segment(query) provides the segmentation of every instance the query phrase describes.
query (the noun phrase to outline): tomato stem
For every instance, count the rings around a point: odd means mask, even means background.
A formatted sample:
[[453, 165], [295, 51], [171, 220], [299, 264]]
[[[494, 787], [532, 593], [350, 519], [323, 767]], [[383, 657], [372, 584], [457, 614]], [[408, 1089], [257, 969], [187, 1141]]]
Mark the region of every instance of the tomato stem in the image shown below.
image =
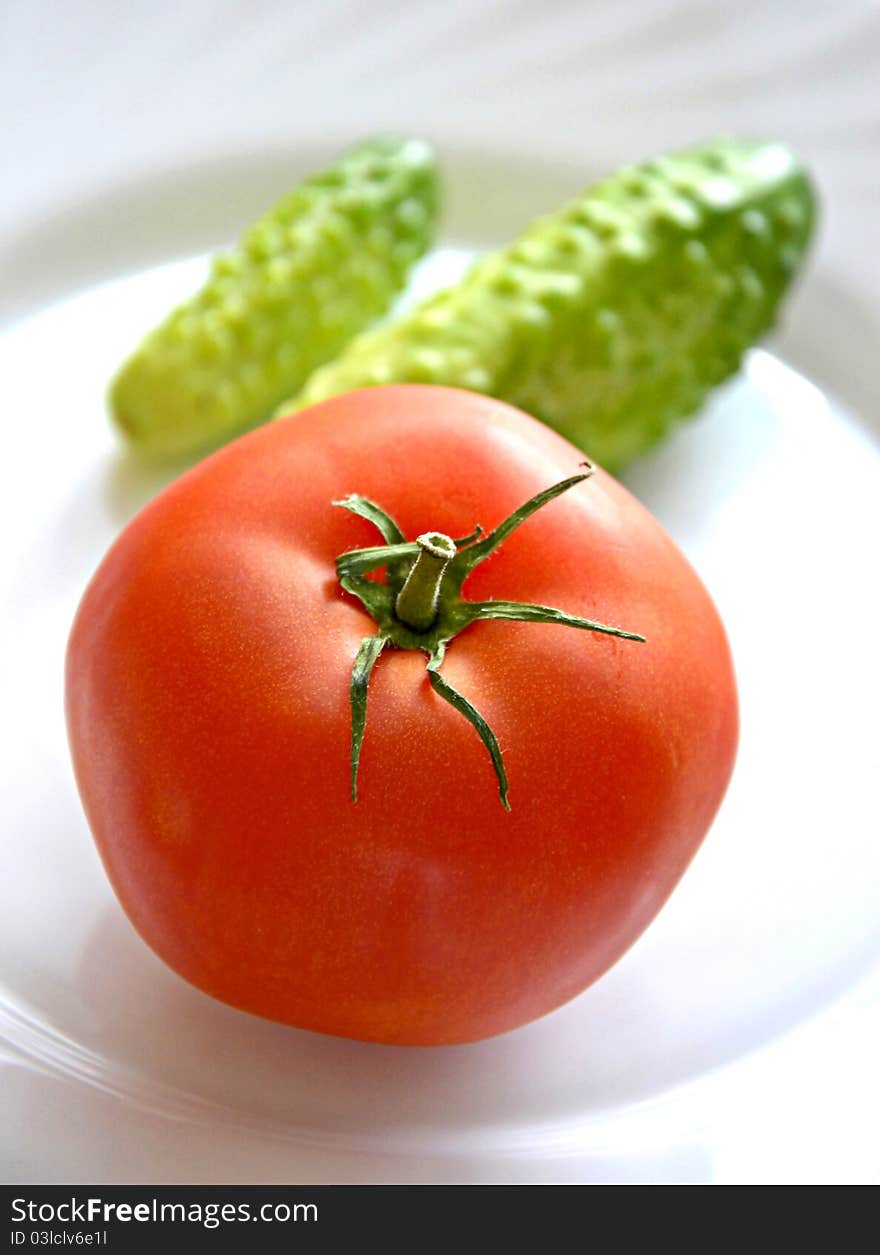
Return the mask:
[[511, 810], [508, 798], [508, 781], [498, 741], [489, 724], [476, 708], [439, 673], [445, 656], [446, 643], [442, 641], [430, 658], [427, 667], [428, 676], [434, 691], [446, 701], [472, 724], [489, 753], [498, 782], [500, 799], [505, 811]]
[[[535, 512], [594, 473], [593, 466], [585, 462], [583, 471], [533, 496], [486, 536], [478, 525], [470, 535], [456, 540], [440, 532], [423, 533], [413, 542], [406, 542], [397, 523], [379, 506], [356, 493], [333, 503], [371, 522], [381, 533], [386, 544], [344, 553], [335, 560], [340, 587], [358, 599], [377, 624], [377, 634], [362, 641], [355, 660], [350, 683], [351, 713], [351, 788], [353, 801], [357, 801], [357, 777], [366, 719], [368, 685], [374, 665], [385, 646], [422, 651], [428, 655], [427, 673], [434, 692], [472, 724], [489, 754], [497, 778], [502, 805], [509, 811], [507, 778], [497, 738], [483, 715], [439, 673], [449, 642], [469, 625], [490, 619], [555, 624], [640, 642], [646, 639], [639, 634], [576, 616], [552, 607], [509, 601], [469, 602], [461, 595], [462, 585], [470, 573]], [[369, 572], [385, 568], [386, 583], [369, 577]]]
[[408, 627], [418, 632], [428, 631], [437, 621], [440, 588], [443, 576], [450, 561], [456, 554], [456, 543], [444, 533], [423, 533], [415, 540], [420, 550], [395, 601], [395, 613], [398, 619]]
[[361, 746], [365, 729], [366, 715], [367, 689], [372, 670], [382, 650], [387, 643], [387, 638], [380, 633], [364, 638], [359, 649], [352, 672], [350, 688], [351, 724], [351, 792], [353, 801], [357, 802], [357, 780]]

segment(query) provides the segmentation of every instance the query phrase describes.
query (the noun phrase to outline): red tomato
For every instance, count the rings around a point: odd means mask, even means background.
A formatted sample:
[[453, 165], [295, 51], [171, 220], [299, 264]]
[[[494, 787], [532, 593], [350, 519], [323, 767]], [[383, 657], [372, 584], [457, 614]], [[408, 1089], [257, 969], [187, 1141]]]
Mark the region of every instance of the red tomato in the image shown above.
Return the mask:
[[330, 504], [349, 493], [363, 493], [394, 516], [408, 539], [430, 530], [461, 537], [479, 523], [488, 530], [537, 492], [576, 472], [583, 455], [538, 421], [489, 398], [443, 388], [398, 385], [342, 395], [236, 441], [191, 470], [140, 513], [115, 543], [87, 589], [72, 631], [66, 672], [69, 733], [80, 792], [106, 871], [135, 928], [165, 961], [193, 984], [234, 1006], [304, 1028], [393, 1044], [441, 1044], [479, 1039], [531, 1021], [577, 995], [621, 956], [665, 903], [711, 823], [731, 773], [738, 727], [733, 670], [722, 623], [698, 577], [656, 521], [621, 485], [600, 471], [533, 514], [465, 583], [465, 597], [535, 602], [644, 634], [646, 644], [549, 624], [489, 621], [471, 625], [450, 643], [442, 674], [485, 715], [499, 740], [510, 785], [510, 813], [502, 807], [490, 757], [470, 723], [431, 688], [419, 650], [385, 649], [372, 674], [356, 804], [351, 797], [349, 680], [359, 645], [377, 628], [359, 602], [338, 585], [333, 560], [344, 551], [382, 543], [372, 524]]

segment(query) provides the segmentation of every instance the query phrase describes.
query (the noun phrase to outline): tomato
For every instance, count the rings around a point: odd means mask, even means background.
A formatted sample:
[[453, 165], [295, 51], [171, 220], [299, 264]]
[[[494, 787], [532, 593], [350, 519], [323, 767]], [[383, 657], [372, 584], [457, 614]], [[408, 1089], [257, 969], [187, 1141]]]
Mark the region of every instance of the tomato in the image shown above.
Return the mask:
[[339, 554], [384, 543], [372, 522], [331, 504], [356, 492], [383, 506], [409, 540], [427, 531], [458, 537], [495, 526], [536, 492], [577, 473], [584, 456], [551, 430], [505, 404], [457, 390], [413, 385], [350, 392], [251, 433], [194, 467], [142, 511], [112, 546], [85, 594], [72, 630], [67, 661], [67, 722], [79, 789], [106, 871], [134, 927], [169, 965], [193, 984], [236, 1007], [307, 1029], [393, 1044], [442, 1044], [480, 1039], [523, 1024], [571, 999], [609, 968], [648, 925], [677, 883], [712, 821], [733, 768], [738, 710], [731, 659], [722, 623], [697, 575], [656, 521], [620, 484], [599, 470], [531, 514], [465, 581], [465, 598], [537, 603], [642, 634], [645, 642], [541, 622], [474, 622], [450, 642], [441, 675], [480, 712], [496, 736], [509, 785], [509, 811], [500, 803], [497, 772], [473, 725], [432, 686], [421, 649], [384, 648], [371, 674], [355, 801], [351, 794], [351, 674], [362, 644], [378, 627], [359, 600], [340, 586], [334, 564]]

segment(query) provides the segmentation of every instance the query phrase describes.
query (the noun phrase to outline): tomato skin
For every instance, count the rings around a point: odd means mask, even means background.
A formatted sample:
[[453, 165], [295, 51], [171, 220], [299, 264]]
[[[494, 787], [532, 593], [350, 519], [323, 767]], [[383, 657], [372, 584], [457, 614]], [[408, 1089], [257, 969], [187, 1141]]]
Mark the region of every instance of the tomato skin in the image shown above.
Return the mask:
[[68, 729], [79, 790], [107, 873], [133, 925], [166, 962], [194, 985], [237, 1007], [304, 1028], [396, 1044], [442, 1044], [480, 1039], [528, 1022], [574, 997], [612, 965], [657, 914], [705, 835], [731, 776], [737, 737], [737, 702], [730, 652], [719, 617], [694, 571], [656, 521], [620, 484], [601, 472], [534, 514], [465, 583], [465, 596], [538, 602], [646, 635], [644, 644], [553, 625], [491, 622], [470, 626], [450, 644], [442, 672], [484, 715], [500, 740], [510, 784], [510, 814], [501, 807], [489, 756], [469, 724], [432, 691], [420, 652], [385, 650], [371, 681], [357, 805], [349, 794], [349, 678], [358, 645], [376, 628], [362, 606], [337, 586], [333, 559], [344, 550], [380, 543], [374, 527], [329, 503], [355, 491], [372, 498], [394, 516], [408, 538], [431, 529], [464, 536], [477, 522], [489, 529], [538, 491], [576, 472], [581, 453], [537, 421], [489, 398], [444, 388], [402, 385], [348, 393], [249, 434], [196, 466], [143, 510], [116, 541], [88, 587], [73, 626], [67, 660]]

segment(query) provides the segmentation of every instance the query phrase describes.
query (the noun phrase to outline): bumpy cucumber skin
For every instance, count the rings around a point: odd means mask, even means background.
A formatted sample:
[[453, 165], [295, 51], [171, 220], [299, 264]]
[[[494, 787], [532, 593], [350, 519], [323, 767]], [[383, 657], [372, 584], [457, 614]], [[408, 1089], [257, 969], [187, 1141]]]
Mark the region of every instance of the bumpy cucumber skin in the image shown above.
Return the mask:
[[216, 258], [205, 286], [150, 333], [112, 381], [109, 399], [112, 416], [133, 446], [152, 456], [176, 456], [204, 449], [262, 421], [321, 364], [334, 357], [351, 338], [386, 311], [406, 281], [410, 266], [430, 247], [437, 210], [438, 184], [435, 157], [427, 144], [413, 140], [380, 139], [366, 142], [344, 154], [335, 164], [293, 190], [250, 227], [233, 250]]
[[737, 370], [746, 349], [773, 324], [782, 297], [801, 262], [812, 231], [815, 209], [811, 186], [793, 155], [781, 145], [717, 140], [680, 154], [621, 170], [554, 214], [536, 221], [510, 247], [480, 259], [457, 286], [427, 300], [402, 319], [356, 338], [340, 358], [317, 371], [286, 412], [353, 388], [393, 382], [428, 382], [488, 393], [543, 419], [612, 471], [617, 470], [655, 443], [680, 419], [700, 408], [709, 390]]

